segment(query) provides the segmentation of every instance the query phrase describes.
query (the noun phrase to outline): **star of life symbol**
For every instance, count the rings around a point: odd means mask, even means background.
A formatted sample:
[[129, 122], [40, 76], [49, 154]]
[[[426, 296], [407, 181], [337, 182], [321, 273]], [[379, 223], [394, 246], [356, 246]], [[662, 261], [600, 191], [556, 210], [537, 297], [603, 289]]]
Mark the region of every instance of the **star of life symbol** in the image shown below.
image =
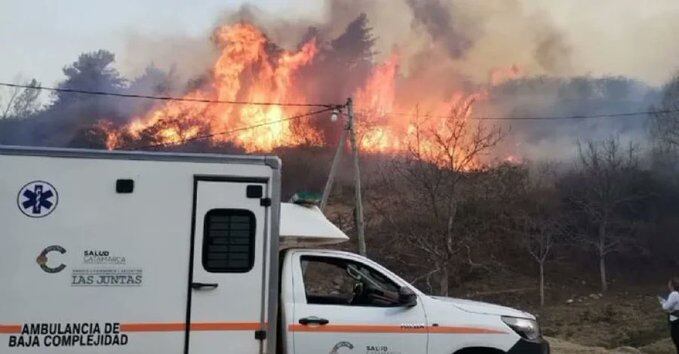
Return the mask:
[[50, 183], [42, 181], [33, 181], [21, 188], [18, 197], [18, 205], [20, 210], [26, 215], [30, 217], [39, 218], [47, 216], [56, 209], [58, 202], [58, 194], [55, 188]]

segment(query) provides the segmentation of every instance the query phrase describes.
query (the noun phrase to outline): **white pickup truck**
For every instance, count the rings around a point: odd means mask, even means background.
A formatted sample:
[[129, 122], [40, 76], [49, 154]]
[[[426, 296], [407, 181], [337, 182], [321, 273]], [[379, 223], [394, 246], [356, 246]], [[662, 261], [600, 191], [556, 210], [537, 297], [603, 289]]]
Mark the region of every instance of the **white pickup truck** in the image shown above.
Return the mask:
[[349, 239], [322, 215], [318, 207], [280, 202], [280, 161], [274, 157], [203, 155], [0, 147], [0, 302], [0, 353], [223, 353], [244, 354], [267, 353], [304, 354], [344, 353], [395, 354], [550, 353], [533, 316], [522, 311], [478, 302], [428, 296], [377, 263], [355, 254], [324, 249], [310, 249]]

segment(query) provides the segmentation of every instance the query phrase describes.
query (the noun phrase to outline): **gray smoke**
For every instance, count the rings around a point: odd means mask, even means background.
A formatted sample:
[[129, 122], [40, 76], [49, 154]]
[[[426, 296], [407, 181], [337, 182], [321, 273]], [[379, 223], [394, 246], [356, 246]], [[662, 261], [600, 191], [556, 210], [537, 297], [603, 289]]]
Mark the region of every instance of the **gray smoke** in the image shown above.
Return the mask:
[[539, 65], [547, 72], [568, 72], [571, 68], [571, 48], [561, 33], [555, 30], [547, 30], [546, 32], [540, 33], [535, 51], [535, 58]]
[[[488, 100], [479, 104], [476, 115], [495, 117], [562, 117], [600, 115], [615, 113], [646, 111], [660, 99], [661, 91], [642, 82], [622, 77], [604, 77], [600, 78], [584, 77], [567, 78], [547, 77], [537, 77], [510, 81], [491, 89]], [[576, 153], [574, 146], [577, 141], [598, 140], [617, 135], [621, 140], [643, 143], [648, 139], [648, 115], [624, 117], [587, 119], [562, 119], [497, 121], [493, 122], [511, 131], [500, 150], [504, 153], [531, 159], [550, 159], [572, 157]]]
[[[480, 101], [474, 111], [476, 115], [499, 116], [558, 116], [585, 115], [647, 110], [649, 106], [658, 102], [659, 90], [639, 80], [599, 73], [589, 76], [575, 75], [585, 64], [576, 60], [577, 55], [571, 32], [566, 31], [541, 10], [528, 6], [521, 0], [473, 2], [398, 0], [327, 0], [322, 18], [283, 19], [252, 4], [218, 15], [216, 26], [242, 21], [252, 22], [262, 28], [270, 39], [272, 56], [282, 48], [293, 50], [313, 37], [319, 45], [319, 52], [314, 61], [299, 72], [300, 89], [310, 102], [342, 102], [364, 84], [375, 67], [393, 52], [399, 54], [401, 71], [397, 79], [396, 98], [403, 109], [421, 104], [423, 99], [444, 103], [455, 91], [488, 92], [488, 99]], [[67, 78], [61, 86], [114, 92], [179, 95], [204, 84], [218, 53], [208, 35], [203, 38], [153, 38], [137, 34], [129, 38], [128, 51], [119, 55], [119, 65], [107, 56], [82, 57], [66, 68]], [[74, 96], [55, 96], [51, 105], [27, 119], [0, 121], [0, 143], [60, 146], [101, 146], [101, 135], [92, 127], [103, 120], [120, 125], [158, 105], [152, 101], [78, 95]], [[512, 130], [498, 153], [499, 158], [510, 154], [529, 158], [560, 157], [572, 155], [575, 141], [617, 135], [625, 139], [641, 141], [648, 136], [644, 116], [614, 119], [497, 122]], [[519, 66], [524, 76], [493, 87], [488, 81], [491, 70]], [[315, 123], [330, 145], [337, 135], [337, 128], [323, 119]]]
[[467, 34], [463, 33], [457, 25], [452, 14], [452, 2], [445, 3], [439, 0], [420, 1], [416, 0], [408, 0], [408, 4], [412, 10], [413, 18], [412, 26], [415, 28], [421, 27], [430, 35], [432, 40], [442, 44], [447, 50], [451, 57], [456, 58], [462, 57], [468, 49], [472, 47], [473, 41]]

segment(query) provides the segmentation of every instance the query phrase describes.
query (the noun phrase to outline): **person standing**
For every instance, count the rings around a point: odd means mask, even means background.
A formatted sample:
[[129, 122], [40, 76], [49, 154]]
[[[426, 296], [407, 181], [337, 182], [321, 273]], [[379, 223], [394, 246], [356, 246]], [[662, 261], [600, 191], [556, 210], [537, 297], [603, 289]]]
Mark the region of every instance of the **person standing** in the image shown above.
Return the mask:
[[669, 313], [669, 317], [671, 337], [678, 354], [679, 354], [679, 277], [674, 277], [669, 281], [668, 285], [670, 292], [669, 296], [665, 299], [660, 300], [663, 310]]

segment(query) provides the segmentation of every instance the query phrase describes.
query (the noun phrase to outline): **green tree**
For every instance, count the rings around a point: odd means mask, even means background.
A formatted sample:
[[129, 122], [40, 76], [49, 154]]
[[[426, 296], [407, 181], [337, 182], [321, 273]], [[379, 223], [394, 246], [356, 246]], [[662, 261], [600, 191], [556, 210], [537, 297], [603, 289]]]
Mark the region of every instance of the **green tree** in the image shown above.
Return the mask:
[[[103, 50], [81, 54], [76, 62], [63, 68], [63, 73], [67, 78], [58, 85], [59, 88], [93, 91], [117, 92], [124, 88], [125, 81], [117, 70], [111, 66], [115, 61], [115, 55], [109, 51]], [[55, 95], [57, 100], [56, 105], [67, 104], [82, 100], [92, 100], [92, 96], [86, 96], [69, 93], [57, 92]]]

